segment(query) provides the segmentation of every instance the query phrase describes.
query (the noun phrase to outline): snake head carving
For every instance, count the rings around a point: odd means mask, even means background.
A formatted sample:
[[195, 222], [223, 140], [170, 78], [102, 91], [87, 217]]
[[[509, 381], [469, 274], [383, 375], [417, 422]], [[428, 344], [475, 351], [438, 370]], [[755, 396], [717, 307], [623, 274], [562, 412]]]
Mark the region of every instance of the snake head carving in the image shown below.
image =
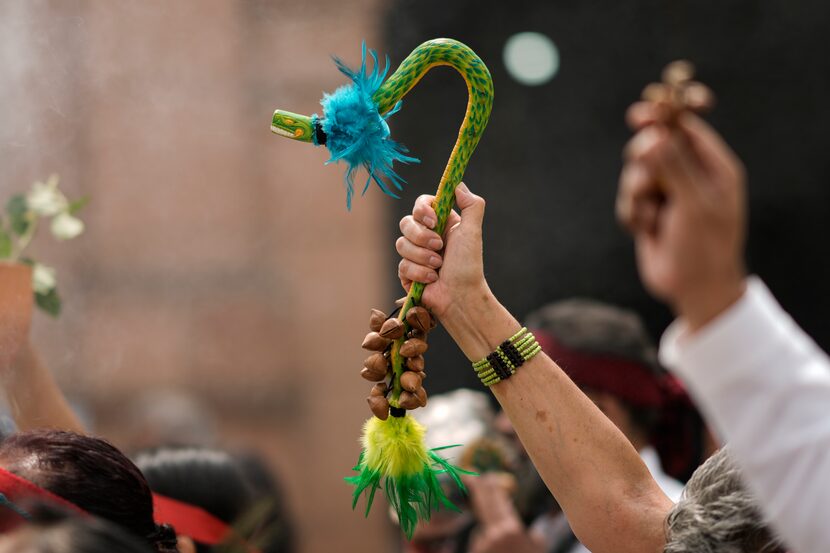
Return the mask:
[[313, 135], [315, 130], [313, 121], [311, 117], [280, 110], [276, 110], [273, 115], [271, 129], [275, 134], [303, 142], [313, 142]]

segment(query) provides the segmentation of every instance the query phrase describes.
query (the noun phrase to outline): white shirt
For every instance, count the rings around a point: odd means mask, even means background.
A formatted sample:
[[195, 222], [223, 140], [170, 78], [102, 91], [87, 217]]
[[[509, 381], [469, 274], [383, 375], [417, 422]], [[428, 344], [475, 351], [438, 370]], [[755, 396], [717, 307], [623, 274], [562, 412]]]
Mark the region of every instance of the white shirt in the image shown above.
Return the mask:
[[798, 553], [830, 552], [830, 360], [782, 309], [762, 282], [754, 277], [749, 279], [746, 293], [736, 304], [697, 332], [690, 334], [682, 320], [674, 322], [662, 337], [660, 359], [683, 380], [707, 419], [721, 437], [730, 443], [731, 451], [742, 469], [747, 484], [759, 500], [760, 506], [785, 542]]

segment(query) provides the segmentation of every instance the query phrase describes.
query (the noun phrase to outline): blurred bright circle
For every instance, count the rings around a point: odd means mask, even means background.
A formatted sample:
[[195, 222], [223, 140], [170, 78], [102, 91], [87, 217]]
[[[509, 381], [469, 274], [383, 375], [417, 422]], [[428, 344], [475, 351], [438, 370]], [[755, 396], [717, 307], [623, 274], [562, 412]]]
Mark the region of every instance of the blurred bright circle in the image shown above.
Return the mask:
[[552, 40], [544, 34], [533, 32], [521, 32], [510, 37], [505, 44], [503, 55], [505, 65], [510, 75], [518, 82], [530, 86], [542, 85], [552, 79], [558, 71], [560, 62], [558, 49]]

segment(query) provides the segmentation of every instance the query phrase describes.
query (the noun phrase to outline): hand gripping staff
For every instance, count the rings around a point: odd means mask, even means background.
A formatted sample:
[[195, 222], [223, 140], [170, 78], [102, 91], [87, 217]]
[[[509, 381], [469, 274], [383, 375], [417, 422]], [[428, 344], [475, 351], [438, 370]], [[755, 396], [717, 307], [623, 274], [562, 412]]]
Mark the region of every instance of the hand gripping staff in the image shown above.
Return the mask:
[[[353, 81], [322, 98], [323, 115], [306, 116], [278, 110], [273, 114], [272, 131], [282, 136], [327, 147], [331, 155], [327, 163], [343, 160], [348, 164], [345, 179], [347, 207], [351, 206], [355, 173], [362, 165], [369, 174], [362, 192], [374, 181], [384, 193], [397, 197], [390, 185], [401, 191], [403, 181], [392, 169], [393, 162], [417, 162], [403, 145], [391, 140], [386, 119], [401, 108], [402, 99], [432, 67], [445, 65], [456, 69], [466, 81], [469, 97], [466, 112], [454, 147], [440, 181], [434, 204], [437, 217], [436, 232], [443, 235], [449, 214], [453, 207], [455, 190], [488, 122], [493, 100], [493, 83], [487, 67], [469, 47], [455, 40], [442, 38], [428, 41], [417, 47], [384, 82], [389, 69], [389, 57], [382, 72], [376, 52], [368, 50], [374, 62], [372, 71], [367, 69], [365, 43], [361, 68], [355, 72], [335, 57], [336, 66]], [[456, 509], [441, 489], [438, 476], [444, 473], [463, 489], [458, 473], [465, 471], [452, 465], [437, 453], [440, 448], [427, 450], [424, 443], [425, 428], [405, 412], [426, 404], [426, 394], [423, 388], [423, 353], [426, 349], [425, 334], [435, 325], [429, 313], [419, 305], [426, 284], [415, 282], [397, 314], [389, 317], [375, 309], [363, 348], [375, 351], [366, 361], [362, 376], [376, 383], [368, 400], [374, 416], [364, 424], [362, 441], [363, 449], [355, 469], [358, 474], [345, 480], [355, 486], [353, 508], [364, 491], [367, 496], [367, 515], [377, 490], [381, 488], [398, 515], [402, 530], [410, 538], [419, 519], [428, 520], [433, 509], [443, 506]]]

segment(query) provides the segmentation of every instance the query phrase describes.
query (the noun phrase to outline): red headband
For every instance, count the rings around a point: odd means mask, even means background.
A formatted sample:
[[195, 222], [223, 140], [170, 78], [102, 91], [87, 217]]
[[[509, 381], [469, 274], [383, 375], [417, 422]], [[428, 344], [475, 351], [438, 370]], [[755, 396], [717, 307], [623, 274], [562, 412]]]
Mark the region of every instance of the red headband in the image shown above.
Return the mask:
[[[155, 523], [160, 524], [170, 524], [179, 532], [201, 543], [208, 545], [217, 545], [226, 540], [233, 531], [230, 526], [201, 508], [167, 497], [154, 493], [153, 498]], [[13, 504], [21, 500], [40, 501], [60, 506], [79, 514], [88, 514], [83, 509], [51, 492], [40, 487], [0, 467], [0, 492]], [[249, 551], [257, 551], [249, 547]]]
[[260, 553], [259, 549], [251, 546], [240, 536], [238, 536], [231, 526], [200, 507], [153, 492], [154, 514], [156, 524], [171, 524], [178, 534], [189, 537], [195, 541], [205, 545], [217, 545], [232, 540], [236, 543], [241, 545], [250, 553]]
[[666, 399], [666, 394], [677, 391], [667, 389], [668, 382], [656, 374], [648, 367], [638, 362], [606, 354], [593, 354], [581, 352], [565, 347], [551, 335], [539, 330], [532, 330], [545, 353], [558, 364], [569, 377], [579, 386], [607, 392], [620, 398], [632, 405], [644, 407], [662, 407]]
[[552, 336], [534, 329], [534, 334], [544, 350], [578, 386], [606, 392], [614, 395], [634, 406], [660, 408], [660, 420], [652, 438], [658, 450], [665, 469], [669, 474], [682, 479], [688, 478], [691, 468], [697, 467], [699, 454], [698, 447], [700, 428], [700, 420], [681, 382], [671, 374], [657, 375], [648, 367], [643, 364], [610, 355], [582, 353], [565, 347]]
[[157, 493], [153, 493], [154, 513], [154, 519], [157, 524], [171, 524], [177, 532], [189, 537], [196, 541], [206, 545], [217, 545], [224, 541], [232, 530], [228, 524], [201, 508]]
[[[61, 507], [71, 512], [83, 515], [88, 514], [83, 509], [59, 496], [3, 468], [0, 468], [0, 491], [5, 497], [16, 514], [24, 518], [25, 512], [20, 503], [30, 503], [41, 502]], [[15, 516], [12, 520], [2, 516], [0, 526], [3, 531], [8, 530], [24, 520]]]

